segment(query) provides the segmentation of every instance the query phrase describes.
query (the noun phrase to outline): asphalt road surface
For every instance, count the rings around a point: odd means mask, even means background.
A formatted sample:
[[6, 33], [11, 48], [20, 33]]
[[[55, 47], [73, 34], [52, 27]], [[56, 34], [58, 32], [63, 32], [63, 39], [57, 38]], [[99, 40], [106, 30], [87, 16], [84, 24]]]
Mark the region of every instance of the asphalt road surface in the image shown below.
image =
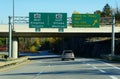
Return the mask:
[[68, 61], [61, 61], [61, 58], [44, 58], [46, 59], [42, 58], [43, 59], [39, 58], [35, 59], [33, 57], [33, 59], [29, 64], [12, 69], [7, 71], [1, 72], [0, 73], [0, 79], [120, 79], [120, 69], [119, 65], [118, 67], [114, 65], [98, 60], [94, 59], [78, 58], [76, 58], [73, 62], [72, 60]]

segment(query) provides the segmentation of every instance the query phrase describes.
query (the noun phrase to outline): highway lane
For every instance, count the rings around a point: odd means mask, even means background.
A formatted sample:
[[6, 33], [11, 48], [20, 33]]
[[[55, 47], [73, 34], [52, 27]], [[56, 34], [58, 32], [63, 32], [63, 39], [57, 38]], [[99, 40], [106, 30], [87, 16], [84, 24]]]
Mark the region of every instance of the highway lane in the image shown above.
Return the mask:
[[59, 58], [52, 58], [48, 59], [38, 59], [32, 60], [32, 62], [30, 64], [13, 69], [8, 71], [2, 72], [0, 72], [0, 79], [120, 79], [120, 68], [118, 67], [116, 67], [108, 63], [106, 63], [102, 61], [94, 59], [78, 58], [74, 60], [76, 61], [61, 61], [61, 59]]

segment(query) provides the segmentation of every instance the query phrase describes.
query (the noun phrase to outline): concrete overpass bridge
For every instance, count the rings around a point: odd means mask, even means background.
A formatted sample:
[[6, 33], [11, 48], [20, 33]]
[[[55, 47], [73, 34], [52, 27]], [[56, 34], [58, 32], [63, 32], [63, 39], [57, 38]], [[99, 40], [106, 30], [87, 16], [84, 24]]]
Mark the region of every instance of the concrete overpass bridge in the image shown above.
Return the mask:
[[[112, 30], [112, 26], [108, 25], [104, 26], [100, 26], [100, 28], [73, 28], [70, 26], [69, 26], [63, 30], [65, 31], [63, 32], [59, 32], [59, 29], [57, 28], [42, 28], [41, 27], [40, 32], [36, 32], [35, 29], [36, 28], [29, 28], [29, 25], [27, 24], [15, 24], [14, 30], [12, 34], [14, 38], [15, 37], [72, 37], [76, 36], [81, 37], [111, 37]], [[9, 27], [7, 24], [1, 24], [0, 27], [0, 37], [8, 37]], [[116, 27], [115, 28], [115, 35], [116, 37], [120, 37], [120, 27], [118, 26]]]
[[[29, 28], [29, 25], [27, 24], [15, 24], [14, 31], [12, 33], [13, 38], [12, 39], [12, 48], [11, 46], [12, 50], [11, 48], [12, 52], [10, 53], [8, 53], [12, 55], [12, 58], [18, 58], [18, 39], [16, 38], [23, 37], [76, 37], [74, 36], [81, 37], [111, 37], [112, 30], [112, 26], [100, 26], [100, 28], [73, 28], [70, 26], [69, 26], [63, 30], [65, 31], [63, 32], [59, 32], [59, 29], [55, 28], [42, 28], [41, 27], [40, 32], [36, 32], [35, 29], [36, 28]], [[1, 24], [0, 27], [0, 37], [8, 37], [9, 35], [9, 28], [8, 24]], [[120, 27], [115, 27], [115, 35], [116, 37], [120, 37]]]

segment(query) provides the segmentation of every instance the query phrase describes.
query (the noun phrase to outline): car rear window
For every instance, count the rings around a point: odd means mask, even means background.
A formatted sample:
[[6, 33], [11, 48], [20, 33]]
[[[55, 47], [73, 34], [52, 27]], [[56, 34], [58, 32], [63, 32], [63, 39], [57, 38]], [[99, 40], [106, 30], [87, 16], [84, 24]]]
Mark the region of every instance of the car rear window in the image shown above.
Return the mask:
[[64, 53], [72, 53], [72, 51], [64, 51]]

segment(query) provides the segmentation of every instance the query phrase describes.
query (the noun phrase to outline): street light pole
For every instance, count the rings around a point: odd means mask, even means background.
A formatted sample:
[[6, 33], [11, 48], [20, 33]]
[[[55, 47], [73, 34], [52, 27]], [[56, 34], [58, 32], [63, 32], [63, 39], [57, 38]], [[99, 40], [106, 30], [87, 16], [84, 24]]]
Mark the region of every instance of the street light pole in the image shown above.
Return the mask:
[[14, 30], [14, 0], [13, 1], [13, 26], [12, 30]]
[[112, 44], [111, 49], [112, 47], [111, 54], [113, 57], [115, 54], [115, 34], [114, 30], [115, 24], [115, 15], [113, 11], [112, 14]]
[[12, 16], [13, 21], [13, 25], [11, 25], [11, 17], [9, 15], [9, 58], [13, 57], [12, 56], [12, 33], [14, 29], [14, 0], [13, 1], [13, 18]]

